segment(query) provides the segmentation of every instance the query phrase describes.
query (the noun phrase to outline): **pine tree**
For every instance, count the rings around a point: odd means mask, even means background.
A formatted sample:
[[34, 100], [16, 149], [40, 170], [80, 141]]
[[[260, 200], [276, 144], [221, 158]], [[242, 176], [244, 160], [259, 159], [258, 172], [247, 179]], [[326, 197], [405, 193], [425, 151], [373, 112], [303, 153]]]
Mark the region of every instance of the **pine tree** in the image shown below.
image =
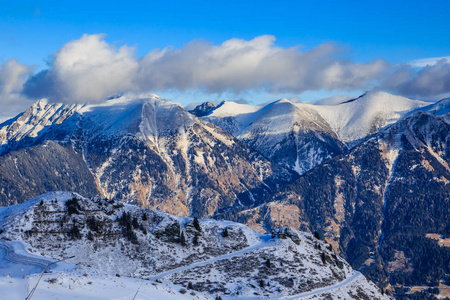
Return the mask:
[[186, 244], [186, 239], [184, 233], [184, 231], [182, 231], [180, 237], [180, 242], [182, 246], [185, 246]]
[[69, 232], [68, 234], [71, 239], [76, 240], [81, 238], [81, 234], [77, 226], [75, 225], [73, 225], [73, 226]]
[[225, 228], [222, 235], [223, 235], [224, 238], [228, 237], [229, 233], [228, 234], [228, 230], [226, 226]]
[[316, 230], [314, 233], [314, 237], [319, 240], [321, 240], [320, 235]]
[[198, 236], [197, 234], [194, 236], [193, 243], [196, 247], [199, 243]]
[[194, 288], [192, 282], [189, 282], [187, 288], [191, 290], [195, 289]]
[[200, 232], [201, 230], [201, 228], [197, 217], [194, 217], [193, 224], [196, 230]]
[[134, 229], [135, 229], [139, 228], [139, 224], [137, 219], [135, 216], [132, 221], [132, 225]]
[[327, 263], [326, 262], [326, 257], [324, 253], [321, 253], [321, 259], [323, 264]]

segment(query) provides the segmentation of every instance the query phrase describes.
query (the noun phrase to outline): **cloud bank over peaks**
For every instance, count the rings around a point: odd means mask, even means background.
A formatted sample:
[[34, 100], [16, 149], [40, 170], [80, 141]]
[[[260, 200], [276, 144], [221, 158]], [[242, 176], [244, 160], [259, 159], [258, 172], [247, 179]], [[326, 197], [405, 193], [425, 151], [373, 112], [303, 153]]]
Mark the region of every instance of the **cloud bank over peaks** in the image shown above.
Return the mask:
[[275, 37], [268, 35], [260, 36], [248, 41], [240, 39], [230, 39], [219, 45], [200, 40], [191, 41], [178, 49], [170, 47], [153, 50], [143, 57], [135, 58], [134, 49], [127, 46], [118, 48], [106, 42], [102, 34], [85, 35], [79, 39], [67, 43], [53, 55], [53, 60], [48, 69], [40, 72], [28, 80], [25, 85], [24, 94], [34, 98], [46, 97], [55, 101], [84, 102], [102, 101], [111, 94], [130, 90], [139, 91], [158, 91], [175, 90], [181, 91], [194, 90], [210, 93], [232, 92], [237, 93], [247, 90], [259, 90], [271, 92], [285, 92], [300, 93], [307, 90], [327, 89], [332, 90], [348, 90], [368, 85], [388, 69], [388, 64], [382, 60], [363, 63], [358, 63], [342, 57], [344, 50], [332, 43], [323, 44], [308, 51], [301, 51], [299, 47], [284, 48], [275, 45]]
[[[135, 48], [124, 45], [119, 47], [105, 41], [105, 34], [85, 34], [78, 39], [68, 42], [52, 55], [52, 60], [46, 69], [34, 74], [32, 67], [21, 64], [12, 59], [0, 64], [0, 119], [5, 116], [11, 116], [27, 108], [31, 100], [45, 98], [55, 102], [80, 103], [103, 102], [108, 96], [129, 92], [179, 93], [182, 97], [188, 93], [198, 93], [202, 95], [215, 95], [220, 99], [224, 95], [234, 95], [230, 98], [243, 98], [247, 93], [266, 95], [298, 95], [306, 91], [347, 91], [378, 89], [414, 98], [425, 99], [438, 99], [450, 94], [450, 63], [447, 57], [430, 59], [402, 65], [391, 65], [382, 59], [366, 62], [358, 62], [350, 59], [345, 48], [333, 43], [325, 43], [308, 50], [298, 46], [292, 47], [277, 46], [275, 37], [270, 35], [262, 35], [249, 40], [231, 39], [217, 45], [204, 40], [194, 40], [179, 48], [167, 47], [160, 49], [154, 49], [142, 57], [136, 57]], [[317, 102], [322, 104], [342, 101], [338, 96]]]

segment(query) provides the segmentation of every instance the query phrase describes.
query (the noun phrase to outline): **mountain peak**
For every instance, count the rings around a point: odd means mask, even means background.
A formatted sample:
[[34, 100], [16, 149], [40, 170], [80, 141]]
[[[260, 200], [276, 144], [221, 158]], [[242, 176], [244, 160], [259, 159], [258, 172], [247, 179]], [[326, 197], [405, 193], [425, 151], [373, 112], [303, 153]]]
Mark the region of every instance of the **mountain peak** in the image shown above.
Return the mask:
[[286, 103], [293, 104], [291, 101], [285, 98], [280, 98], [282, 99], [279, 99], [271, 103], [274, 103], [281, 104]]
[[217, 106], [213, 103], [209, 101], [206, 101], [201, 104], [196, 106], [194, 109], [189, 111], [192, 114], [198, 117], [206, 116], [207, 115], [211, 113]]

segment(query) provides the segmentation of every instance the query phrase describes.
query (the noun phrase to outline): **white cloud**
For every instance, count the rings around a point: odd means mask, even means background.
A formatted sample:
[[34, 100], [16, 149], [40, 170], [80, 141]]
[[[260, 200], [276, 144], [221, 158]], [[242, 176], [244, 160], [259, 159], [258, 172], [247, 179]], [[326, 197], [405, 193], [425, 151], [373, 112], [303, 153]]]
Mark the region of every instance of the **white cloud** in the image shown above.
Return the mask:
[[275, 37], [266, 35], [257, 37], [248, 41], [240, 39], [230, 39], [217, 46], [205, 41], [193, 41], [178, 49], [167, 47], [161, 50], [156, 49], [139, 59], [135, 58], [133, 49], [123, 45], [118, 49], [104, 41], [104, 35], [94, 35], [83, 35], [80, 39], [69, 42], [54, 54], [54, 59], [48, 70], [44, 70], [31, 78], [25, 86], [25, 94], [34, 97], [47, 97], [55, 100], [76, 102], [99, 101], [112, 94], [126, 90], [151, 91], [157, 92], [170, 90], [185, 91], [197, 90], [208, 93], [239, 93], [250, 90], [257, 90], [270, 92], [299, 93], [307, 90], [330, 89], [352, 89], [367, 85], [389, 67], [383, 59], [366, 63], [356, 63], [341, 57], [343, 51], [334, 44], [329, 43], [321, 45], [309, 51], [301, 51], [299, 47], [284, 48], [275, 45]]
[[[137, 58], [133, 47], [124, 46], [118, 47], [106, 42], [102, 34], [84, 35], [80, 38], [67, 43], [53, 55], [53, 59], [48, 68], [30, 77], [23, 86], [24, 78], [32, 69], [11, 59], [0, 68], [0, 92], [3, 106], [19, 107], [18, 100], [27, 101], [20, 94], [32, 99], [45, 97], [57, 102], [89, 102], [102, 101], [110, 95], [127, 91], [166, 93], [185, 95], [189, 93], [200, 93], [204, 95], [214, 95], [214, 99], [231, 98], [240, 98], [247, 93], [286, 95], [297, 95], [306, 91], [359, 90], [367, 90], [375, 86], [407, 96], [418, 96], [441, 95], [450, 92], [450, 65], [444, 58], [430, 66], [430, 61], [422, 68], [417, 68], [407, 65], [392, 67], [383, 59], [362, 63], [353, 61], [348, 58], [344, 49], [332, 43], [325, 43], [307, 51], [299, 47], [280, 47], [275, 44], [275, 37], [268, 35], [259, 36], [251, 40], [231, 39], [217, 45], [201, 40], [192, 41], [177, 49], [170, 47], [153, 50], [143, 57]], [[323, 103], [337, 101], [337, 99], [323, 99]]]
[[101, 101], [112, 94], [129, 90], [134, 89], [133, 82], [139, 65], [134, 57], [134, 49], [127, 46], [123, 46], [118, 49], [104, 41], [104, 35], [99, 34], [89, 35], [85, 34], [79, 39], [66, 43], [59, 51], [54, 54], [54, 58], [49, 70], [42, 71], [30, 79], [25, 86], [25, 93], [30, 96], [39, 97], [47, 97], [56, 101], [82, 102], [97, 101]]
[[306, 52], [300, 51], [298, 47], [284, 48], [274, 45], [275, 37], [266, 35], [257, 37], [249, 41], [238, 39], [233, 39], [226, 41], [220, 45], [213, 45], [204, 41], [196, 41], [189, 43], [180, 49], [167, 48], [160, 50], [154, 50], [141, 59], [138, 78], [140, 87], [150, 87], [156, 90], [172, 89], [185, 90], [195, 88], [201, 88], [208, 92], [239, 92], [250, 89], [263, 90], [270, 92], [302, 92], [306, 90], [327, 89], [352, 89], [366, 84], [375, 78], [387, 68], [387, 63], [381, 60], [367, 63], [354, 63], [348, 60], [336, 57], [342, 51], [332, 43], [324, 44]]
[[32, 71], [31, 67], [18, 63], [15, 59], [11, 59], [7, 61], [7, 62], [0, 66], [0, 93], [3, 94], [16, 93], [21, 92], [24, 80], [28, 74]]

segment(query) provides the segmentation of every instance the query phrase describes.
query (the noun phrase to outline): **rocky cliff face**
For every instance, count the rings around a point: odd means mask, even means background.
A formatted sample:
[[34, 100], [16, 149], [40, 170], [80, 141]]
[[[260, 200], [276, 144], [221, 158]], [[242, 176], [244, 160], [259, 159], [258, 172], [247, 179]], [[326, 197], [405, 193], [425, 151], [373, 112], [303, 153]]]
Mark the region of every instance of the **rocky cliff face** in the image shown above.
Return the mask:
[[417, 112], [365, 142], [357, 146], [347, 153], [336, 157], [306, 173], [296, 181], [284, 187], [275, 195], [265, 200], [269, 203], [235, 214], [231, 213], [226, 216], [248, 224], [256, 228], [272, 228], [280, 223], [311, 232], [317, 231], [356, 268], [362, 268], [363, 272], [383, 285], [423, 285], [434, 286], [446, 280], [446, 275], [450, 270], [450, 248], [438, 245], [438, 241], [430, 238], [431, 234], [436, 234], [443, 239], [450, 236], [450, 204], [448, 195], [450, 191], [449, 146], [449, 134], [450, 126], [445, 120], [447, 116], [437, 116], [423, 112]]
[[[71, 179], [74, 186], [90, 186], [74, 189], [92, 196], [100, 194], [126, 202], [131, 202], [181, 215], [209, 216], [219, 209], [252, 201], [254, 195], [249, 191], [261, 186], [271, 173], [270, 163], [260, 155], [252, 151], [228, 133], [217, 127], [193, 116], [177, 105], [155, 96], [145, 97], [130, 97], [124, 96], [101, 105], [71, 106], [52, 105], [42, 101], [37, 103], [24, 114], [2, 125], [2, 154], [0, 158], [0, 166], [4, 165], [28, 146], [35, 145], [40, 150], [46, 140], [55, 142], [45, 144], [65, 152], [65, 156], [45, 157], [48, 167], [45, 182], [41, 183], [42, 177], [26, 177], [27, 192], [36, 195], [44, 191], [67, 189], [72, 186], [58, 179], [65, 170], [73, 169]], [[27, 153], [28, 160], [32, 163], [16, 166], [4, 166], [14, 171], [33, 174], [42, 164], [41, 150]], [[0, 194], [6, 204], [21, 201], [5, 191], [13, 189], [18, 175], [11, 175], [16, 178], [7, 178], [7, 173], [1, 173], [4, 184]]]

